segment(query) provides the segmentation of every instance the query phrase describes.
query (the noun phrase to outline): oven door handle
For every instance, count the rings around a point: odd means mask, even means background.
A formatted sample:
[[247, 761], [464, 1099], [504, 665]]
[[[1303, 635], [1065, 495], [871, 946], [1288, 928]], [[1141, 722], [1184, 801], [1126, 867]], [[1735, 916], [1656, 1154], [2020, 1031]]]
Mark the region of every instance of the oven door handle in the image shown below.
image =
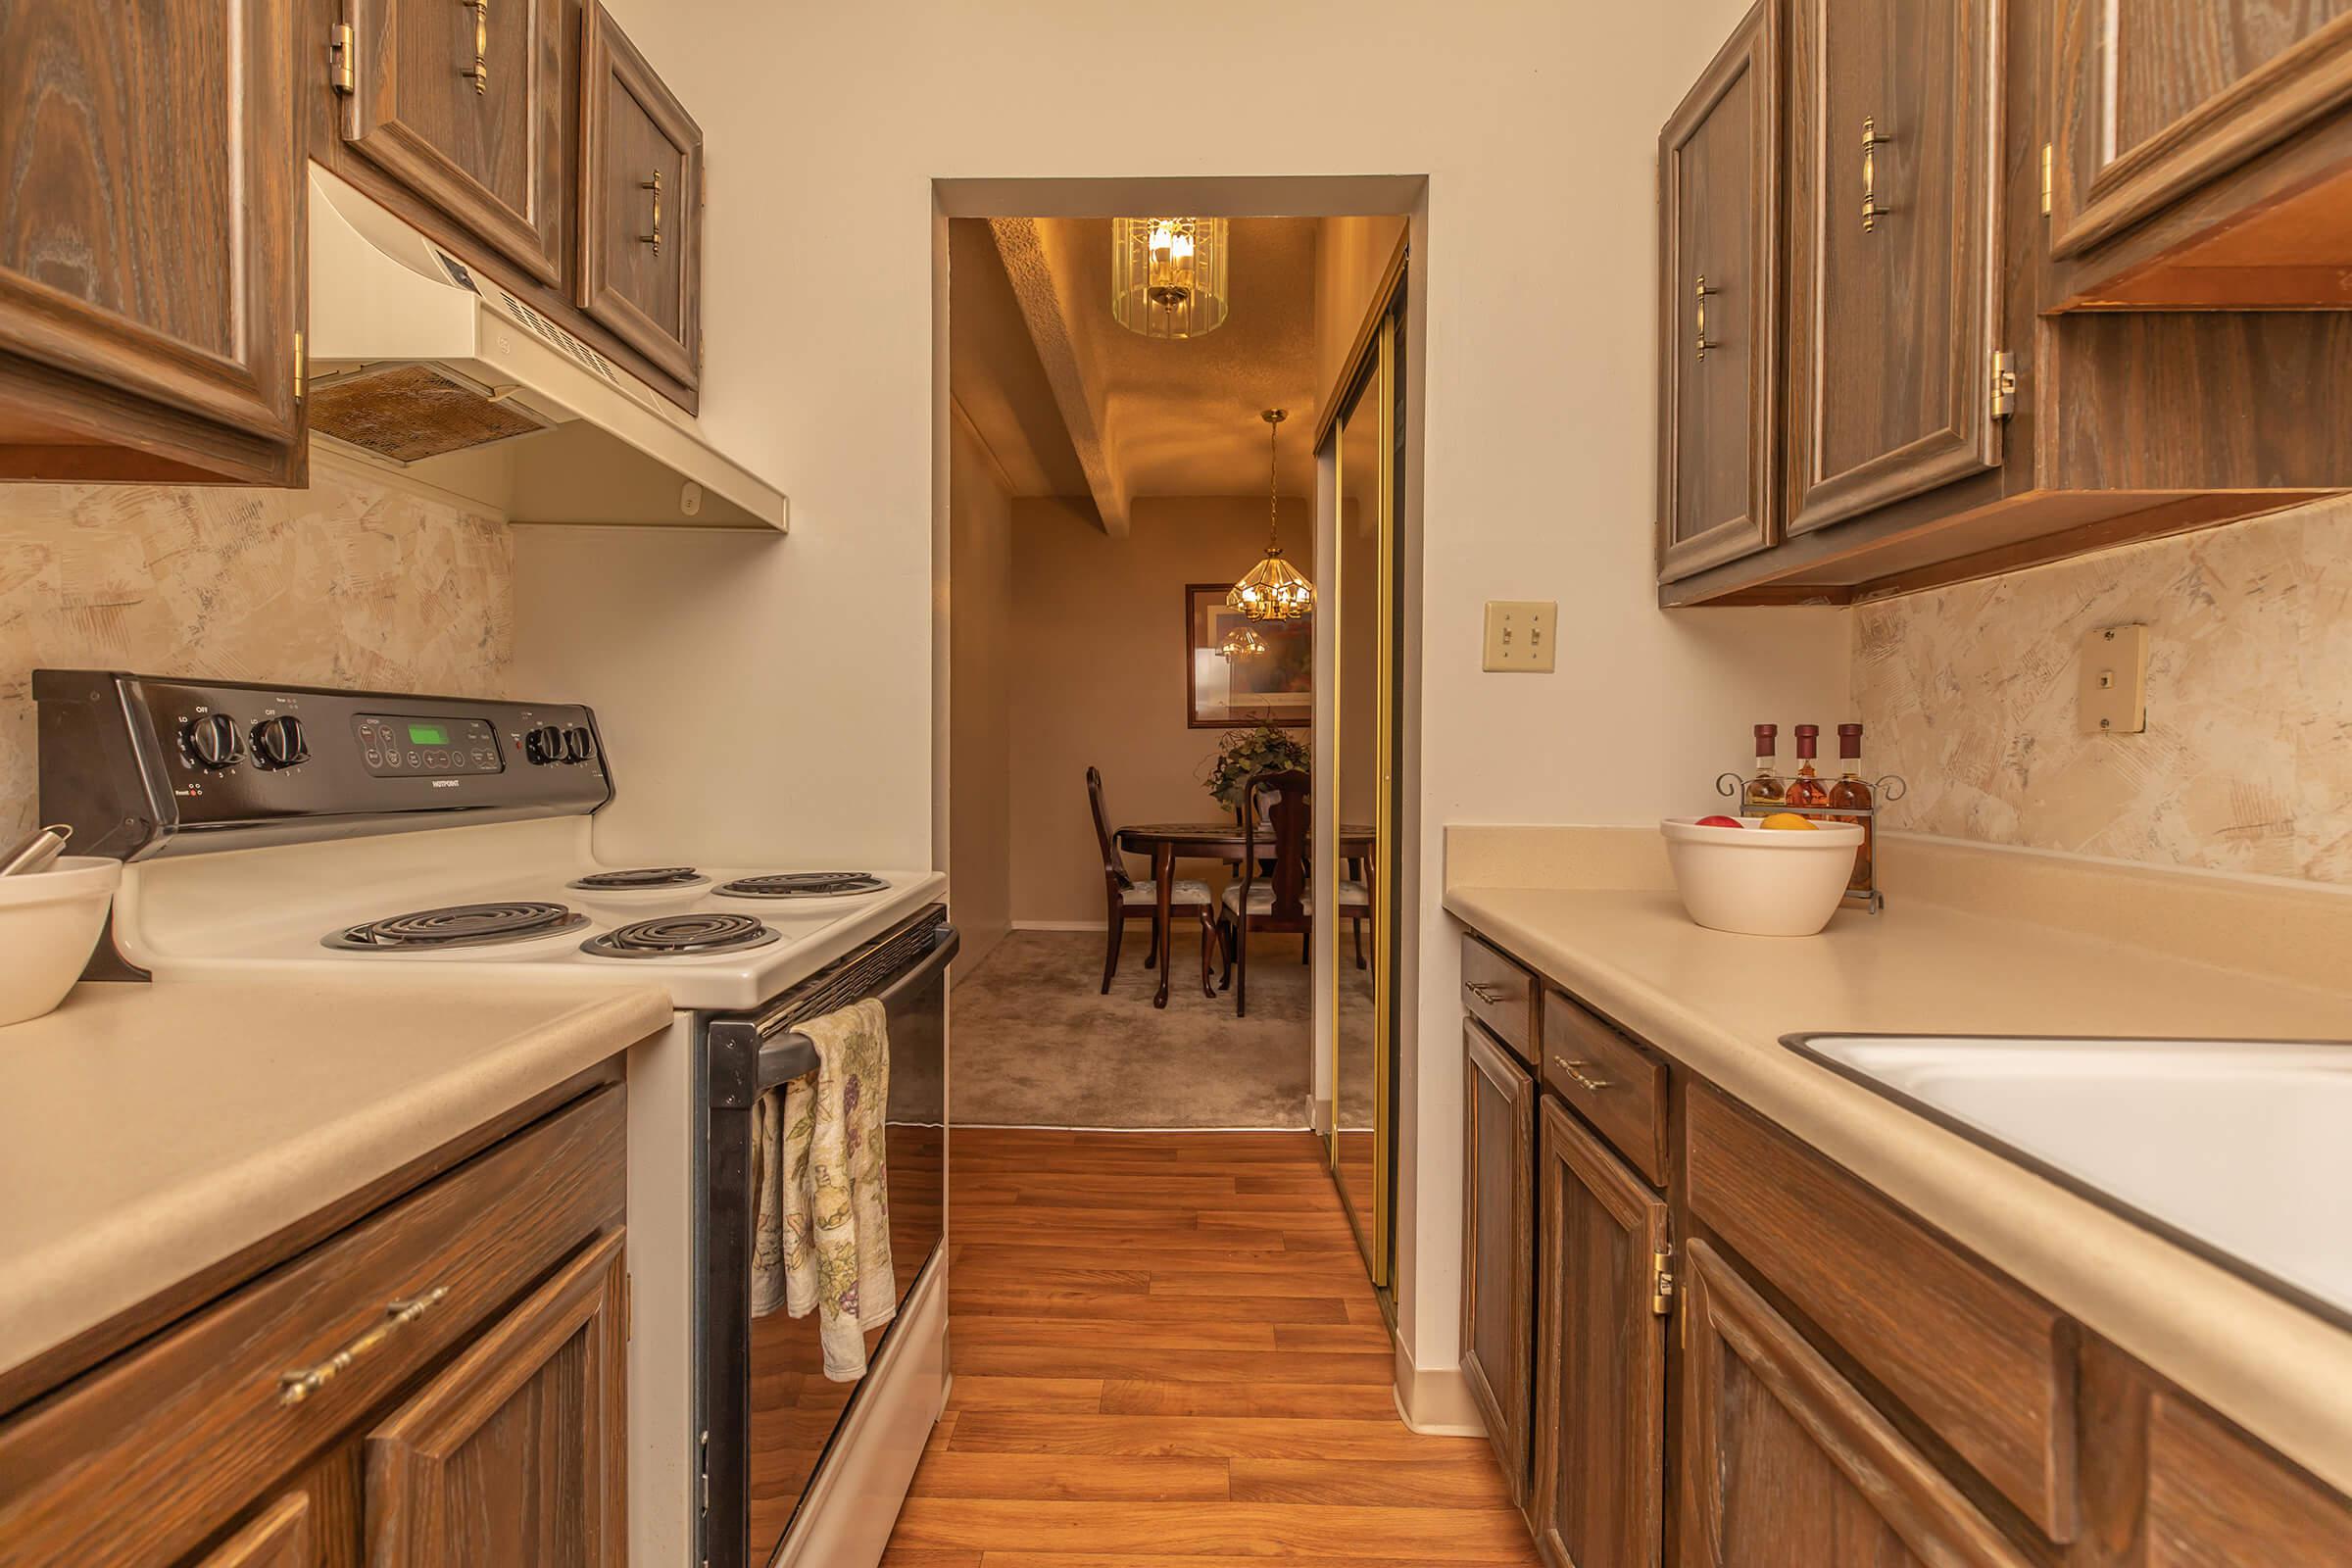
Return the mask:
[[[763, 1094], [781, 1084], [816, 1071], [818, 1060], [814, 1045], [804, 1032], [789, 1029], [761, 1042], [757, 1057], [756, 1092]], [[925, 956], [897, 975], [875, 997], [894, 1019], [903, 1012], [908, 999], [945, 969], [960, 950], [960, 935], [953, 925], [940, 925], [934, 948]]]

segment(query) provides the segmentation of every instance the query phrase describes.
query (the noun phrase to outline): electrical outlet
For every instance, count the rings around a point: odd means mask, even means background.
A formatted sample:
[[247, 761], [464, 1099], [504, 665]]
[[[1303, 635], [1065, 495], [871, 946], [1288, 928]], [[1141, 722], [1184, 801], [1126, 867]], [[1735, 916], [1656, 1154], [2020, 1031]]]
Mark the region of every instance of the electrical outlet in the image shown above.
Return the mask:
[[1548, 672], [1554, 670], [1557, 602], [1489, 601], [1486, 606], [1483, 668], [1490, 671]]
[[2140, 733], [2146, 728], [2147, 626], [2132, 624], [2094, 630], [2086, 634], [2080, 662], [2079, 726], [2086, 734]]

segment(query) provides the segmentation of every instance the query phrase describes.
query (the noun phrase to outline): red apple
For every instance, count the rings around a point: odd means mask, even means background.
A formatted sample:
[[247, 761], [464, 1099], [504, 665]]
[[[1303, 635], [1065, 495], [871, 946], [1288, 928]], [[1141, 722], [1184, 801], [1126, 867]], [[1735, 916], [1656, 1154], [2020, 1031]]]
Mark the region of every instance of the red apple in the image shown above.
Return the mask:
[[1694, 825], [1719, 828], [1740, 828], [1745, 826], [1740, 819], [1719, 814], [1702, 817]]

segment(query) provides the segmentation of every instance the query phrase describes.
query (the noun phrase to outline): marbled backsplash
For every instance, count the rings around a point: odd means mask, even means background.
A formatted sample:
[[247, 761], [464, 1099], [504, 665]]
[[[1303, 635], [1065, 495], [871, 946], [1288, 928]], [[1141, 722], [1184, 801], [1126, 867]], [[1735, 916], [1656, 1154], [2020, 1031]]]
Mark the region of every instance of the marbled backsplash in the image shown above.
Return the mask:
[[[1866, 606], [1856, 611], [1854, 689], [1871, 770], [1904, 774], [1911, 794], [1886, 809], [1886, 825], [1976, 841], [2337, 883], [2352, 881], [2352, 497], [1993, 580]], [[2084, 735], [2077, 729], [2077, 662], [2085, 631], [2132, 621], [2150, 626], [2148, 726], [2143, 735]]]
[[380, 487], [345, 469], [320, 466], [308, 490], [92, 485], [0, 485], [0, 840], [30, 828], [36, 811], [35, 726], [29, 672], [36, 666], [119, 668], [143, 673], [474, 695], [503, 695], [513, 643], [513, 548], [502, 522]]

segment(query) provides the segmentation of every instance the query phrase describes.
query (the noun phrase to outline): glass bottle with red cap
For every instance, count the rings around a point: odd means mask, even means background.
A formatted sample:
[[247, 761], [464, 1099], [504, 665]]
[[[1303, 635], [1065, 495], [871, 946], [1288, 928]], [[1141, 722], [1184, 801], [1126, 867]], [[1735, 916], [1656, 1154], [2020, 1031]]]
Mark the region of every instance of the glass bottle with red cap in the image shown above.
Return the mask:
[[[1859, 760], [1863, 727], [1858, 721], [1838, 725], [1840, 774], [1829, 787], [1830, 806], [1867, 811], [1875, 802], [1873, 787], [1861, 773]], [[1856, 853], [1856, 861], [1848, 883], [1849, 891], [1864, 892], [1872, 888], [1873, 864], [1873, 819], [1868, 814], [1838, 818], [1861, 827], [1865, 838]]]
[[1786, 800], [1786, 785], [1777, 770], [1777, 725], [1767, 723], [1754, 725], [1756, 767], [1744, 785], [1744, 799], [1748, 806], [1777, 806]]
[[1795, 725], [1797, 771], [1787, 787], [1786, 802], [1792, 808], [1820, 808], [1829, 805], [1829, 790], [1818, 774], [1815, 763], [1820, 726], [1809, 724]]

